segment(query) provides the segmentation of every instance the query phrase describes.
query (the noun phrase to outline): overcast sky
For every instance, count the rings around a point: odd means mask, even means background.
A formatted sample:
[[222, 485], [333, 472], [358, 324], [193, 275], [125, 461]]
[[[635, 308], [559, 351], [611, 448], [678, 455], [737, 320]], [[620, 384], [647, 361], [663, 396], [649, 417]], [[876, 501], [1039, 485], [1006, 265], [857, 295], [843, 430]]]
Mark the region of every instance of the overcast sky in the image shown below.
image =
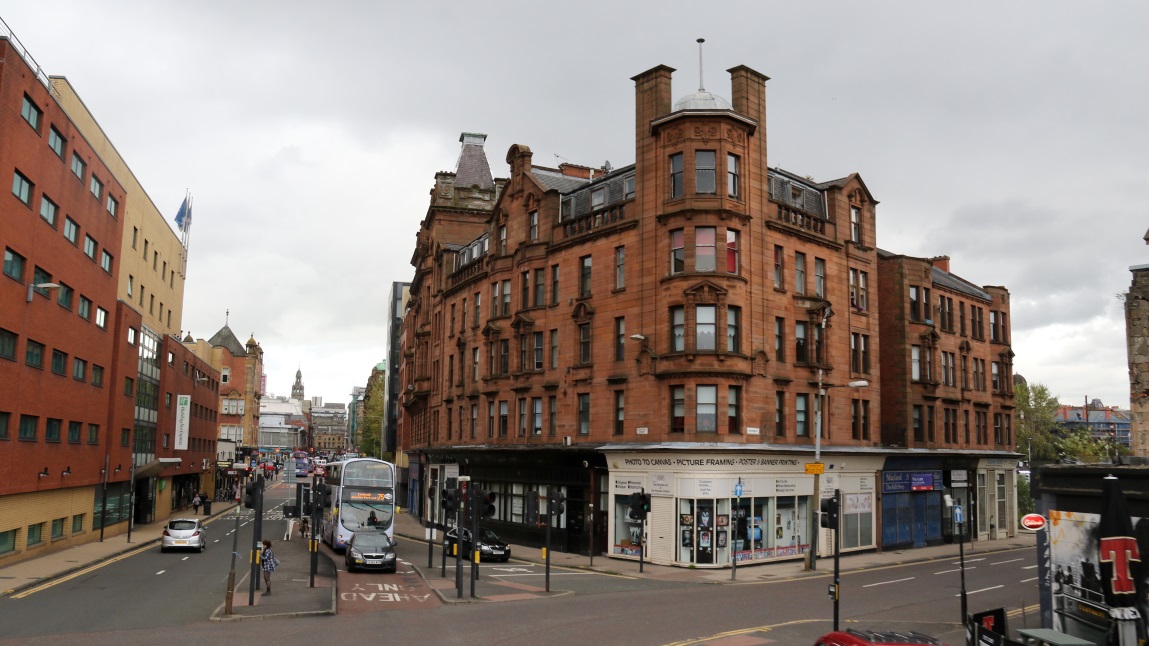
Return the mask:
[[530, 146], [536, 164], [626, 165], [634, 162], [634, 76], [661, 63], [675, 68], [675, 100], [699, 88], [698, 37], [706, 38], [702, 72], [705, 89], [730, 99], [729, 68], [744, 64], [767, 75], [769, 163], [823, 182], [858, 171], [878, 201], [878, 246], [898, 254], [951, 257], [951, 272], [979, 285], [1003, 285], [1011, 291], [1015, 370], [1073, 405], [1088, 397], [1127, 408], [1129, 395], [1122, 301], [1131, 281], [1129, 266], [1149, 263], [1149, 250], [1142, 238], [1149, 227], [1149, 72], [1149, 3], [1143, 2], [720, 2], [503, 2], [229, 0], [225, 2], [41, 0], [0, 5], [0, 15], [48, 75], [66, 75], [162, 212], [172, 221], [187, 188], [195, 197], [183, 328], [204, 339], [229, 322], [241, 342], [253, 334], [264, 349], [268, 393], [288, 395], [298, 367], [309, 395], [344, 403], [386, 353], [388, 294], [392, 282], [412, 279], [410, 260], [436, 171], [454, 171], [461, 131], [484, 132], [494, 176], [508, 176], [505, 154], [512, 143]]

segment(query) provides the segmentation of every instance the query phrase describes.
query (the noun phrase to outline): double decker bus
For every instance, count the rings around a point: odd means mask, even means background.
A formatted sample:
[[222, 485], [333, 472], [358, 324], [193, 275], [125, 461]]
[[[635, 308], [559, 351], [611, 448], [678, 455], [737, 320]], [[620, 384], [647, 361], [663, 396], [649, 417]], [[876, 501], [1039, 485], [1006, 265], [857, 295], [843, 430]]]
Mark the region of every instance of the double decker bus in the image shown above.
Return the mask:
[[306, 478], [308, 475], [308, 455], [305, 451], [297, 450], [292, 453], [293, 464], [295, 477], [300, 478]]
[[396, 471], [394, 464], [373, 458], [358, 458], [326, 464], [324, 480], [331, 488], [331, 505], [323, 508], [322, 539], [338, 552], [344, 550], [353, 533], [357, 531], [374, 531], [385, 533], [393, 539], [394, 526]]

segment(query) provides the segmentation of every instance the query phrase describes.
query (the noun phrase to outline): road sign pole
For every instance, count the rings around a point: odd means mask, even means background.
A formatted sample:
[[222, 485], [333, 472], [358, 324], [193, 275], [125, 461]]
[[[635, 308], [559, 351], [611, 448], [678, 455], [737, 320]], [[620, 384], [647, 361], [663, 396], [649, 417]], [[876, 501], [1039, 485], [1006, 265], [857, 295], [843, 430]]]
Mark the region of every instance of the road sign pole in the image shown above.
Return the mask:
[[550, 593], [550, 560], [551, 538], [551, 522], [553, 510], [553, 493], [550, 486], [547, 487], [547, 497], [546, 532], [544, 553], [545, 551], [545, 591]]
[[[958, 519], [959, 541], [959, 555], [961, 584], [960, 588], [961, 606], [962, 624], [965, 625], [968, 616], [967, 599], [965, 580], [964, 547], [964, 531], [962, 522]], [[961, 518], [961, 508], [957, 506], [957, 518]]]
[[[737, 528], [737, 520], [731, 526], [731, 537], [729, 542], [731, 557], [731, 581], [736, 580], [737, 562], [734, 533]], [[742, 480], [740, 476], [738, 482], [735, 486], [734, 491], [737, 501], [737, 508], [741, 510], [741, 498], [743, 493]]]
[[840, 574], [840, 550], [841, 544], [840, 535], [842, 511], [842, 498], [840, 489], [835, 489], [834, 496], [835, 500], [834, 547], [834, 582], [835, 588], [833, 618], [833, 625], [834, 631], [839, 631], [839, 606], [841, 589]]

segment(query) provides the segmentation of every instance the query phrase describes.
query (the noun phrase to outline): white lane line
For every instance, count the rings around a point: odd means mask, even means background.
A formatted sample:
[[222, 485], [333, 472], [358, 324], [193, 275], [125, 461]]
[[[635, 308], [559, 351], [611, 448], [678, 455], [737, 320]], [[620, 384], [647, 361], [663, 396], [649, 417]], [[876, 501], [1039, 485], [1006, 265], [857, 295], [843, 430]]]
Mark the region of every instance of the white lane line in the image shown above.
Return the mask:
[[[977, 590], [969, 591], [968, 590], [967, 594], [975, 594], [981, 592], [987, 591], [1004, 587], [1004, 585], [999, 585]], [[958, 597], [962, 595], [960, 593], [953, 596]]]
[[894, 580], [881, 582], [862, 586], [864, 588], [872, 587], [892, 583], [902, 582], [912, 580], [916, 577], [909, 577], [901, 579]]
[[974, 559], [972, 558], [964, 559], [966, 563], [982, 561], [987, 560], [985, 559], [987, 558], [983, 557], [982, 558], [978, 558]]
[[998, 565], [1005, 564], [1013, 562], [1021, 561], [1024, 559], [1020, 558], [1016, 558], [1018, 559], [1014, 559], [998, 562], [992, 563], [989, 565]]
[[1020, 569], [1026, 569], [1026, 570], [1030, 569], [1034, 569], [1038, 567], [1037, 565], [1031, 565], [1029, 566], [1024, 566]]
[[166, 572], [166, 570], [161, 570], [156, 573], [157, 576], [162, 574]]
[[189, 560], [187, 559], [191, 557], [186, 556], [181, 559], [183, 561]]
[[936, 572], [933, 574], [938, 575], [952, 573], [961, 571], [960, 567], [957, 569], [948, 570]]
[[[529, 577], [546, 576], [546, 573], [532, 573], [512, 574], [488, 573], [488, 576], [501, 578], [520, 577]], [[552, 571], [550, 576], [573, 575], [591, 575], [597, 573], [585, 572], [556, 572]]]
[[1024, 579], [1019, 582], [1025, 583], [1038, 580], [1039, 577], [1031, 577], [1033, 578]]

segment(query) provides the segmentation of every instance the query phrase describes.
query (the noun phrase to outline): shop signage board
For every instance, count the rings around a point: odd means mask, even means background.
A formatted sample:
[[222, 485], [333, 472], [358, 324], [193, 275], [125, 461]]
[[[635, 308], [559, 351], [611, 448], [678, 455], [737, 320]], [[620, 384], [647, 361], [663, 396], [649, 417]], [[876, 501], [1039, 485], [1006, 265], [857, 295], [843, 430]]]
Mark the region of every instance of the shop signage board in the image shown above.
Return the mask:
[[1023, 516], [1020, 521], [1020, 524], [1023, 529], [1031, 531], [1037, 531], [1043, 529], [1047, 523], [1045, 517], [1040, 514], [1032, 513]]
[[639, 478], [622, 476], [614, 477], [614, 491], [617, 493], [623, 493], [636, 492], [640, 491], [644, 488], [645, 484], [643, 480]]
[[673, 475], [666, 473], [650, 473], [650, 487], [648, 492], [653, 496], [668, 497], [673, 497]]
[[820, 475], [824, 473], [825, 467], [824, 463], [818, 462], [814, 462], [805, 464], [805, 473], [809, 475]]
[[939, 490], [943, 488], [942, 473], [939, 469], [935, 471], [912, 472], [906, 471], [887, 471], [882, 473], [883, 493], [902, 493], [914, 491], [926, 491]]

